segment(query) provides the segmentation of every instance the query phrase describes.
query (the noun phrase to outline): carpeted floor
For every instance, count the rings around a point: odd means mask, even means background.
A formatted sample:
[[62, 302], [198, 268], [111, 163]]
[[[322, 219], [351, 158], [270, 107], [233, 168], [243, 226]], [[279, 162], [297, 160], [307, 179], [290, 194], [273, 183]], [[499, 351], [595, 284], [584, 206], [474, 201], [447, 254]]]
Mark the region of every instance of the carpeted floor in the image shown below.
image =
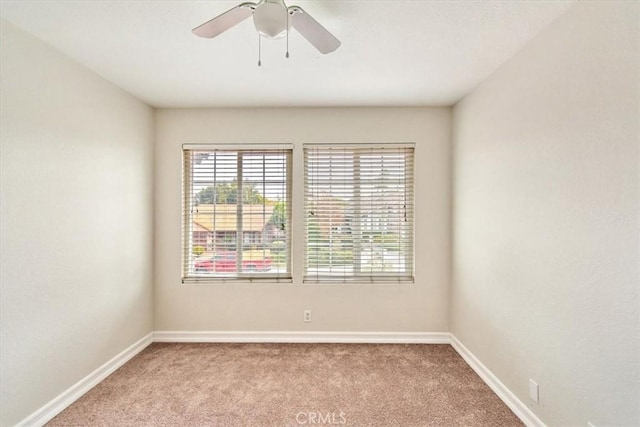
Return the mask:
[[170, 344], [154, 343], [52, 420], [48, 426], [306, 426], [331, 425], [364, 426], [522, 426], [521, 422], [483, 382], [449, 345], [293, 344]]

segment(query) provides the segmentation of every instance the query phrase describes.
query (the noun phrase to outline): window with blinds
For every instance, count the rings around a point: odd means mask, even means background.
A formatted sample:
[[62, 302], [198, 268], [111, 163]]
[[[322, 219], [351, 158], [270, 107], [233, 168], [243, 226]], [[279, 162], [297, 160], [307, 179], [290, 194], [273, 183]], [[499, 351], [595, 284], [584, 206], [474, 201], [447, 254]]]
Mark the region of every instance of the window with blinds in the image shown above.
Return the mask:
[[239, 280], [258, 280], [291, 281], [290, 237], [291, 233], [291, 146], [235, 146], [204, 146], [195, 144], [183, 146], [184, 195], [183, 206], [183, 282]]
[[308, 283], [335, 282], [413, 282], [414, 273], [414, 144], [372, 144], [350, 145], [304, 144], [304, 215], [305, 243], [304, 281]]

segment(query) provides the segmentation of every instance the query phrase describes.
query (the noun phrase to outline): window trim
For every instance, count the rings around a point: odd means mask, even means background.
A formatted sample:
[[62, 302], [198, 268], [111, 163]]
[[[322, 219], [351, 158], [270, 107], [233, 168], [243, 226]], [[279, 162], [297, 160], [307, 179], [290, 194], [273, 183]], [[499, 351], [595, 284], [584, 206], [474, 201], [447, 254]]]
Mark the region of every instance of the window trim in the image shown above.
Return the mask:
[[[303, 218], [304, 226], [303, 232], [305, 252], [302, 263], [302, 283], [312, 285], [347, 285], [351, 284], [358, 285], [364, 284], [373, 285], [404, 284], [415, 284], [415, 254], [416, 234], [415, 211], [415, 177], [415, 152], [416, 144], [412, 142], [391, 142], [387, 143], [302, 143], [303, 158], [304, 192], [307, 192], [307, 149], [320, 149], [329, 150], [333, 148], [337, 150], [357, 150], [370, 149], [379, 151], [408, 149], [412, 150], [412, 169], [410, 173], [412, 182], [410, 188], [412, 205], [411, 210], [412, 214], [411, 223], [412, 240], [410, 250], [404, 254], [406, 260], [410, 260], [411, 270], [401, 273], [378, 273], [369, 275], [356, 273], [350, 276], [326, 275], [308, 275], [307, 268], [307, 250], [309, 242], [307, 241], [306, 218]], [[306, 214], [306, 197], [302, 202], [303, 217]], [[354, 171], [359, 175], [359, 169], [354, 158]], [[354, 188], [354, 193], [359, 193], [360, 188], [358, 184]], [[355, 212], [359, 212], [358, 205]]]
[[[294, 144], [221, 144], [199, 143], [184, 143], [181, 147], [182, 171], [182, 208], [181, 213], [182, 217], [181, 256], [181, 284], [187, 284], [204, 285], [237, 283], [293, 283], [293, 259], [291, 250], [293, 238], [293, 190], [292, 167], [294, 152]], [[233, 151], [240, 152], [281, 151], [288, 152], [286, 156], [286, 175], [287, 211], [289, 215], [286, 244], [287, 252], [286, 263], [287, 271], [283, 273], [235, 273], [227, 275], [208, 276], [188, 275], [189, 266], [188, 261], [191, 257], [193, 246], [193, 215], [186, 212], [192, 212], [194, 205], [191, 192], [193, 183], [191, 169], [191, 161], [187, 162], [186, 157], [189, 151]], [[242, 191], [242, 182], [238, 180], [238, 192]], [[241, 246], [243, 239], [237, 239], [237, 245]], [[242, 174], [242, 165], [239, 166], [238, 174]], [[242, 231], [242, 224], [240, 220], [240, 229], [235, 232]], [[239, 213], [242, 213], [242, 204], [240, 204]], [[242, 263], [242, 253], [238, 262]], [[188, 250], [189, 254], [184, 253]]]

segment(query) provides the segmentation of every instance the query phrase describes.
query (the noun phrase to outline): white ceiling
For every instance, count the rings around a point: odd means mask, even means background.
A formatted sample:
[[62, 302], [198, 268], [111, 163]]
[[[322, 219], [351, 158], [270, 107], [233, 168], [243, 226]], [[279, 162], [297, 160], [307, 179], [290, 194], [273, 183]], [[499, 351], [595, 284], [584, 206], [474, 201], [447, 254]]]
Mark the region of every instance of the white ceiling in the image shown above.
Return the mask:
[[1, 1], [0, 16], [43, 40], [149, 104], [158, 107], [245, 106], [391, 106], [452, 105], [497, 68], [576, 0], [530, 1], [441, 1], [359, 0], [289, 1], [289, 5], [298, 4], [342, 41], [342, 46], [334, 53], [322, 56], [294, 30], [290, 37], [291, 58], [285, 59], [285, 40], [262, 40], [262, 67], [257, 67], [257, 35], [250, 18], [215, 39], [202, 39], [190, 34], [192, 28], [236, 5], [242, 1], [137, 0], [121, 1], [76, 0], [72, 1]]

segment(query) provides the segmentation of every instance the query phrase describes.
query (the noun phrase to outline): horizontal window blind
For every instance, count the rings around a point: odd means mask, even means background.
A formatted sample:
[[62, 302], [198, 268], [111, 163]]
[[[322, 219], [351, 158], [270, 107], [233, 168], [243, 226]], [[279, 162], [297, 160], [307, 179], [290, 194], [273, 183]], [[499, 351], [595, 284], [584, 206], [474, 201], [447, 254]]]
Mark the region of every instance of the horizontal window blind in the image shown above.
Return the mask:
[[183, 210], [183, 282], [218, 281], [290, 281], [291, 277], [291, 149], [282, 147], [241, 149], [228, 146], [217, 148], [211, 146], [201, 147], [193, 145], [183, 146], [183, 183], [184, 187]]
[[308, 283], [317, 282], [396, 282], [413, 281], [414, 273], [414, 146], [410, 144], [331, 145], [321, 144], [304, 144], [304, 216], [305, 242], [304, 281]]

